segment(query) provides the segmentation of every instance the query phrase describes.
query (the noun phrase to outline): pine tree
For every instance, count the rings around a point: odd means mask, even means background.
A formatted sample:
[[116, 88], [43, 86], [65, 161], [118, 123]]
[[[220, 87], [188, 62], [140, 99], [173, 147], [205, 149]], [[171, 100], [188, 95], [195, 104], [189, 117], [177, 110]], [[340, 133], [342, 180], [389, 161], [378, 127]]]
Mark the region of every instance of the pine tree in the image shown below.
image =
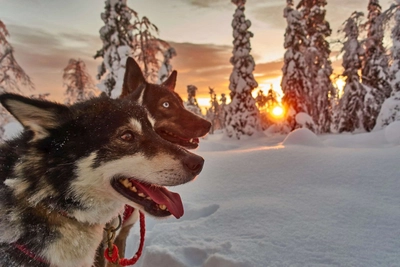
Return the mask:
[[391, 122], [400, 120], [400, 7], [400, 0], [397, 0], [397, 5], [393, 5], [388, 12], [394, 11], [394, 16], [395, 24], [392, 29], [391, 33], [392, 45], [391, 49], [392, 63], [389, 70], [390, 78], [390, 83], [392, 88], [392, 92], [390, 97], [386, 99], [382, 106], [375, 125], [374, 129], [377, 130], [381, 129], [390, 124]]
[[199, 106], [197, 101], [196, 96], [197, 87], [193, 85], [188, 85], [187, 88], [188, 97], [188, 101], [185, 104], [185, 108], [192, 112], [192, 113], [202, 116], [200, 107]]
[[158, 84], [160, 84], [166, 80], [168, 78], [172, 71], [172, 64], [171, 66], [170, 60], [177, 55], [176, 51], [173, 47], [169, 47], [169, 48], [165, 50], [163, 55], [164, 57], [164, 59], [161, 66], [159, 70], [158, 77]]
[[103, 47], [99, 50], [97, 52], [94, 58], [102, 57], [103, 61], [98, 69], [97, 79], [101, 79], [106, 74], [99, 87], [109, 96], [117, 97], [120, 95], [122, 87], [123, 75], [125, 71], [125, 65], [127, 57], [131, 55], [132, 51], [134, 38], [133, 31], [135, 27], [131, 20], [133, 16], [137, 21], [137, 13], [126, 5], [127, 0], [105, 0], [105, 12], [101, 13], [101, 18], [105, 24], [100, 30], [100, 37], [103, 43]]
[[212, 128], [211, 126], [210, 133], [213, 134], [215, 130], [217, 130], [222, 129], [222, 125], [221, 116], [220, 114], [221, 108], [218, 102], [216, 94], [213, 88], [209, 87], [210, 101], [211, 106], [207, 111], [206, 119], [211, 122]]
[[337, 121], [335, 123], [335, 127], [338, 132], [352, 132], [358, 129], [363, 129], [362, 123], [364, 106], [364, 97], [366, 93], [366, 87], [360, 82], [360, 78], [358, 73], [361, 68], [362, 62], [362, 58], [364, 55], [364, 50], [359, 41], [358, 42], [360, 18], [364, 15], [359, 12], [354, 12], [344, 23], [340, 32], [344, 33], [345, 39], [342, 50], [343, 56], [343, 60], [342, 65], [344, 69], [343, 77], [346, 77], [346, 83], [344, 87], [344, 93], [339, 102], [339, 113], [337, 117]]
[[243, 136], [250, 136], [261, 130], [259, 115], [254, 99], [251, 94], [252, 90], [258, 86], [252, 74], [255, 66], [254, 60], [250, 53], [251, 48], [250, 43], [250, 39], [254, 35], [248, 30], [251, 25], [250, 21], [246, 19], [244, 13], [246, 0], [231, 0], [237, 6], [232, 23], [234, 42], [233, 55], [230, 61], [233, 66], [233, 70], [230, 76], [230, 83], [229, 87], [232, 101], [227, 106], [226, 125], [225, 132], [228, 137], [235, 137], [239, 139]]
[[309, 81], [311, 86], [309, 95], [312, 103], [310, 113], [314, 121], [317, 125], [317, 131], [320, 133], [330, 132], [331, 116], [331, 97], [336, 93], [330, 77], [333, 71], [329, 57], [331, 51], [330, 50], [329, 44], [325, 39], [331, 35], [331, 31], [329, 23], [325, 19], [326, 11], [325, 7], [327, 3], [326, 0], [302, 0], [297, 7], [299, 9], [306, 24], [306, 29], [309, 43], [305, 53], [307, 68], [307, 78]]
[[221, 123], [221, 129], [225, 129], [226, 115], [226, 109], [227, 105], [226, 100], [227, 102], [226, 94], [224, 93], [222, 93], [220, 98], [220, 102], [221, 102], [219, 106], [219, 119]]
[[303, 52], [308, 45], [307, 34], [304, 22], [299, 11], [294, 8], [293, 4], [293, 0], [287, 0], [287, 5], [284, 10], [284, 16], [287, 21], [287, 26], [285, 34], [284, 45], [286, 51], [284, 55], [284, 65], [282, 69], [282, 76], [281, 87], [284, 94], [282, 100], [287, 116], [286, 127], [282, 127], [283, 130], [287, 128], [291, 130], [298, 128], [299, 126], [295, 120], [296, 114], [303, 112], [309, 114], [311, 108], [309, 94], [310, 85], [307, 76], [307, 68]]
[[87, 71], [85, 63], [80, 59], [76, 60], [74, 59], [70, 59], [66, 68], [64, 68], [63, 76], [64, 84], [67, 88], [65, 94], [66, 95], [65, 102], [67, 104], [72, 104], [76, 102], [80, 102], [95, 96], [96, 94], [95, 87], [94, 83], [91, 78]]
[[150, 82], [155, 83], [158, 81], [158, 75], [161, 64], [159, 59], [170, 46], [167, 42], [158, 38], [159, 30], [147, 17], [143, 17], [142, 19], [135, 22], [134, 41], [134, 56], [137, 61], [142, 68], [145, 79]]
[[368, 29], [367, 38], [365, 44], [365, 58], [362, 70], [362, 83], [368, 86], [364, 101], [364, 114], [363, 123], [365, 130], [370, 131], [374, 128], [377, 118], [384, 100], [390, 96], [392, 90], [389, 81], [389, 69], [388, 60], [385, 49], [383, 45], [385, 18], [381, 13], [381, 7], [378, 0], [370, 0], [368, 6], [369, 15], [368, 13], [367, 31]]

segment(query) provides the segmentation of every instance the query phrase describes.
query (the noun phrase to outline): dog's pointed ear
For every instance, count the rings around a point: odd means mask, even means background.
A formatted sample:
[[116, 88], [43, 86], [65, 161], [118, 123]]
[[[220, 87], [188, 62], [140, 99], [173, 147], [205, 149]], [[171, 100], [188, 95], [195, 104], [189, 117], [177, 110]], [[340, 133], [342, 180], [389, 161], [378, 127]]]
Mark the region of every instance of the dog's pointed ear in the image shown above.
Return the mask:
[[121, 93], [120, 97], [124, 97], [134, 92], [141, 85], [146, 83], [146, 81], [140, 68], [136, 61], [133, 58], [129, 57], [128, 58], [126, 62], [126, 67], [122, 89], [122, 93]]
[[170, 75], [167, 80], [162, 83], [161, 85], [165, 86], [166, 87], [171, 91], [174, 91], [176, 84], [177, 75], [177, 71], [175, 69]]
[[34, 139], [39, 139], [48, 136], [48, 130], [56, 128], [70, 112], [70, 110], [67, 106], [44, 100], [38, 100], [25, 97], [17, 94], [6, 93], [1, 95], [0, 96], [0, 101], [3, 106], [23, 125], [25, 129], [31, 130], [34, 134]]

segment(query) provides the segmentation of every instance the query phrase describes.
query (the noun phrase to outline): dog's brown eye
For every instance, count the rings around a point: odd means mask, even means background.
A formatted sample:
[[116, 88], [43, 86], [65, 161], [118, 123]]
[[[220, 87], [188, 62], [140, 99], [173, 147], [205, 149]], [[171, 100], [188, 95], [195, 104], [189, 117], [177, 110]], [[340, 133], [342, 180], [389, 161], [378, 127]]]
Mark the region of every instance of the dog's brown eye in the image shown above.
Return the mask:
[[162, 104], [164, 108], [168, 108], [170, 104], [168, 103], [170, 102], [165, 102]]
[[134, 136], [133, 132], [129, 131], [127, 131], [123, 133], [120, 137], [120, 139], [124, 140], [122, 141], [130, 142], [134, 140]]

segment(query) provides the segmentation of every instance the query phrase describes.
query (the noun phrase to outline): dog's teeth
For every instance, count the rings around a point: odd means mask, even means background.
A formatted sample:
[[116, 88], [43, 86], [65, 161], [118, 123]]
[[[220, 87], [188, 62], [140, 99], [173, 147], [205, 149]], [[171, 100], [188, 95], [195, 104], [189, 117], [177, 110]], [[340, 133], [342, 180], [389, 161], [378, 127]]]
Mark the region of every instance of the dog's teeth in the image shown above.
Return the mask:
[[146, 195], [142, 193], [138, 193], [138, 196], [143, 197], [147, 196]]
[[153, 200], [149, 197], [146, 197], [146, 199], [151, 200]]
[[191, 143], [193, 143], [193, 138], [188, 141]]
[[136, 187], [134, 186], [133, 186], [129, 189], [132, 191], [136, 193], [137, 191]]
[[119, 181], [127, 188], [131, 187], [131, 184], [129, 180], [128, 179], [124, 179]]
[[161, 210], [165, 210], [168, 208], [164, 205], [159, 205], [159, 207]]

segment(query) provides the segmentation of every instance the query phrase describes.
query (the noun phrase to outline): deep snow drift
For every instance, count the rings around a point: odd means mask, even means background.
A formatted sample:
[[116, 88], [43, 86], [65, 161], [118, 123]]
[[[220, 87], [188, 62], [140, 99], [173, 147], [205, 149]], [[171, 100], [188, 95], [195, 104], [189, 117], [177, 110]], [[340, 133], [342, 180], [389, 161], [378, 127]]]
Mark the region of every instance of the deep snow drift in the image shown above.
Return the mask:
[[[172, 218], [157, 221], [146, 216], [147, 228], [144, 253], [137, 266], [155, 267], [160, 266], [178, 267], [185, 266], [219, 267], [282, 266], [400, 266], [400, 189], [399, 164], [400, 148], [399, 143], [400, 131], [387, 130], [355, 135], [349, 134], [316, 136], [305, 129], [300, 129], [287, 136], [272, 136], [243, 141], [226, 140], [221, 134], [211, 135], [202, 141], [197, 153], [206, 159], [205, 169], [194, 182], [171, 189], [181, 194], [185, 207], [185, 215], [179, 220]], [[126, 257], [133, 255], [137, 248], [139, 226], [135, 226], [129, 238]]]

